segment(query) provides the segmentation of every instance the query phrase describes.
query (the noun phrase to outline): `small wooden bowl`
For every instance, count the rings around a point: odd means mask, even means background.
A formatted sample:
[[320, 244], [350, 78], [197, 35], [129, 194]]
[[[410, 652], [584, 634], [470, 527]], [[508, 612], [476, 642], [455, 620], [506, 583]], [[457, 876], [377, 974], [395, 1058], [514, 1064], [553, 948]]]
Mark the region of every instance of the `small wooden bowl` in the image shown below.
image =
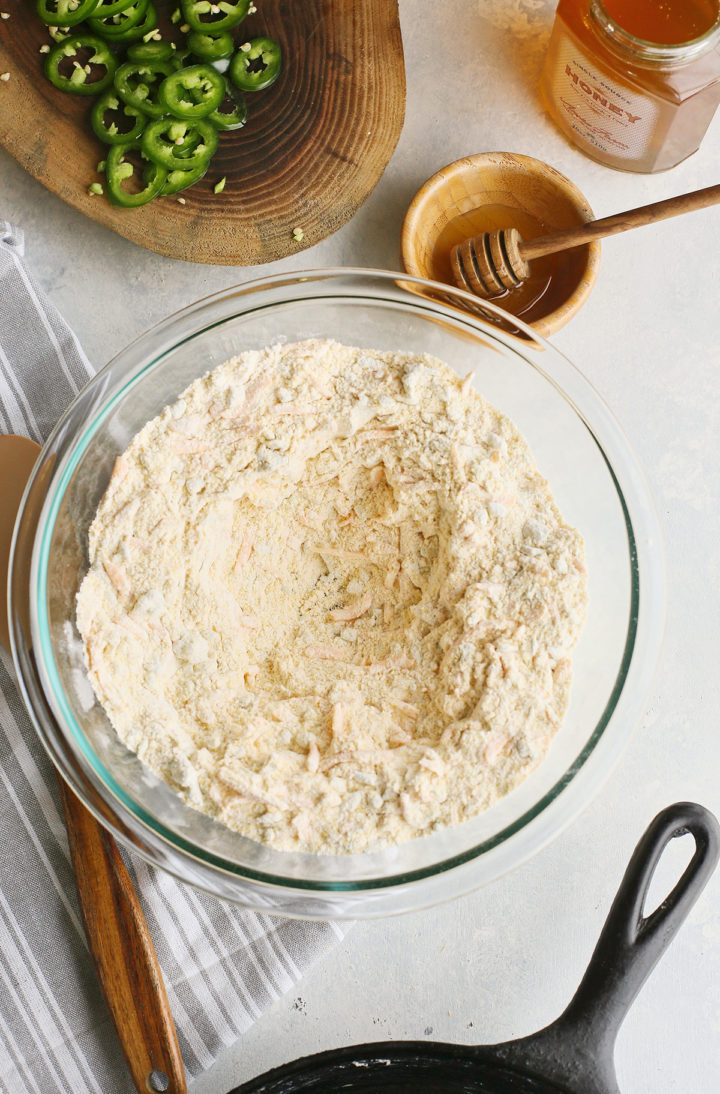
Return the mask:
[[[434, 280], [433, 254], [438, 238], [449, 222], [458, 216], [487, 205], [511, 207], [544, 223], [549, 230], [571, 227], [595, 219], [587, 200], [574, 184], [547, 164], [527, 156], [498, 152], [474, 155], [455, 161], [430, 178], [415, 195], [405, 216], [401, 238], [401, 250], [404, 267], [408, 274]], [[565, 325], [585, 302], [596, 280], [601, 252], [601, 244], [597, 241], [569, 253], [575, 254], [573, 275], [564, 286], [562, 298], [553, 300], [547, 313], [538, 316], [529, 324], [540, 336], [547, 336]], [[503, 307], [501, 298], [494, 302]]]

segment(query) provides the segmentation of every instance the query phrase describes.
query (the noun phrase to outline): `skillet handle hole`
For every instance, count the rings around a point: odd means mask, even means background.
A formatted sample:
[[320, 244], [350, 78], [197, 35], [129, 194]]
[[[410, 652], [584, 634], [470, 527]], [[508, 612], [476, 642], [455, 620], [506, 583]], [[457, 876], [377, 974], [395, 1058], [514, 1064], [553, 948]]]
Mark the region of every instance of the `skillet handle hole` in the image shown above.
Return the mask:
[[676, 886], [694, 855], [696, 848], [695, 837], [689, 832], [685, 832], [668, 843], [652, 875], [645, 898], [641, 914], [643, 920], [647, 920], [661, 905]]

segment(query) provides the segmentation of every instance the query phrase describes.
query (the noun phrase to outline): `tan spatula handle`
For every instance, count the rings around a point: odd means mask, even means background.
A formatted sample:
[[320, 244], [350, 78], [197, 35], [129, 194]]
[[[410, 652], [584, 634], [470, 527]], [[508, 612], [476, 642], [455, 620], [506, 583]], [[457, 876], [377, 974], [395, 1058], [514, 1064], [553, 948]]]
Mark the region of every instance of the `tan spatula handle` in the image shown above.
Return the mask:
[[526, 261], [587, 243], [636, 228], [707, 207], [720, 202], [720, 185], [715, 185], [700, 190], [629, 210], [576, 227], [560, 231], [519, 244], [520, 255]]
[[[186, 1094], [187, 1086], [175, 1029], [163, 980], [150, 934], [133, 884], [113, 838], [96, 820], [60, 778], [65, 818], [85, 931], [103, 992], [114, 1021], [129, 1069], [139, 1092], [164, 1091], [168, 1094]], [[165, 1075], [170, 1085], [153, 1084], [153, 1076]]]

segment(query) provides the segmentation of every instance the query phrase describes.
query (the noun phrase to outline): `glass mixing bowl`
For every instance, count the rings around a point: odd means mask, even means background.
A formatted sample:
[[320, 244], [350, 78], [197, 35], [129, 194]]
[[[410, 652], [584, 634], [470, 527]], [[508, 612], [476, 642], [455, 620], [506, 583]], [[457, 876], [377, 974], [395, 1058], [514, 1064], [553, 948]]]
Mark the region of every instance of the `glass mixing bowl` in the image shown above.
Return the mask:
[[[12, 648], [23, 693], [38, 733], [58, 769], [87, 806], [122, 840], [154, 864], [209, 893], [261, 911], [299, 916], [345, 918], [391, 914], [438, 902], [490, 881], [539, 850], [585, 806], [613, 767], [638, 720], [659, 652], [664, 614], [663, 553], [654, 508], [641, 470], [617, 423], [591, 386], [565, 358], [526, 327], [523, 342], [464, 309], [477, 309], [477, 300], [449, 288], [396, 274], [352, 269], [287, 274], [230, 289], [194, 304], [156, 326], [117, 356], [82, 391], [48, 440], [28, 488], [16, 531], [11, 578]], [[120, 742], [90, 690], [75, 622], [75, 597], [87, 565], [87, 532], [116, 460], [137, 432], [196, 377], [243, 350], [310, 337], [326, 337], [359, 347], [431, 353], [464, 376], [472, 370], [476, 389], [513, 420], [525, 436], [565, 518], [584, 535], [589, 579], [589, 616], [575, 653], [571, 705], [546, 759], [516, 790], [471, 822], [380, 852], [340, 857], [281, 852], [247, 839], [189, 808]], [[481, 313], [493, 319], [498, 309], [483, 303]]]

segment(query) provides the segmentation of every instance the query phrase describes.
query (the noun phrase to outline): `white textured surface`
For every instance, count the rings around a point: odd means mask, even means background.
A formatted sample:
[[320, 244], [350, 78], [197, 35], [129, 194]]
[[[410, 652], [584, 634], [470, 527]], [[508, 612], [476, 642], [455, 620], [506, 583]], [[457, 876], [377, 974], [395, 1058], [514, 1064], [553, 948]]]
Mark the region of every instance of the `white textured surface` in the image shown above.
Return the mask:
[[[675, 220], [605, 242], [598, 285], [581, 313], [553, 339], [608, 400], [647, 469], [665, 533], [670, 583], [667, 637], [656, 685], [643, 720], [620, 767], [575, 824], [534, 860], [497, 883], [450, 905], [398, 919], [359, 925], [340, 948], [306, 978], [299, 994], [282, 1002], [191, 1089], [193, 1094], [214, 1094], [299, 1054], [355, 1041], [410, 1037], [487, 1043], [529, 1032], [560, 1012], [580, 978], [633, 845], [656, 810], [675, 800], [694, 799], [720, 812], [720, 611], [720, 482], [718, 432], [720, 421], [720, 208]], [[285, 262], [256, 271], [192, 266], [152, 255], [95, 225], [44, 191], [4, 154], [0, 154], [0, 216], [21, 224], [27, 235], [27, 261], [98, 366], [149, 325], [201, 295], [272, 270], [341, 264], [399, 268], [398, 240], [403, 213], [418, 186], [438, 168], [463, 154], [493, 150], [521, 152], [549, 161], [581, 187], [598, 216], [715, 183], [720, 145], [720, 115], [715, 119], [699, 153], [668, 173], [655, 176], [625, 175], [595, 164], [567, 145], [542, 112], [536, 88], [555, 4], [548, 0], [400, 0], [408, 79], [408, 114], [399, 147], [377, 189], [351, 223], [329, 240]], [[718, 872], [634, 1006], [618, 1040], [617, 1063], [623, 1094], [717, 1094], [720, 1058], [720, 876]]]

